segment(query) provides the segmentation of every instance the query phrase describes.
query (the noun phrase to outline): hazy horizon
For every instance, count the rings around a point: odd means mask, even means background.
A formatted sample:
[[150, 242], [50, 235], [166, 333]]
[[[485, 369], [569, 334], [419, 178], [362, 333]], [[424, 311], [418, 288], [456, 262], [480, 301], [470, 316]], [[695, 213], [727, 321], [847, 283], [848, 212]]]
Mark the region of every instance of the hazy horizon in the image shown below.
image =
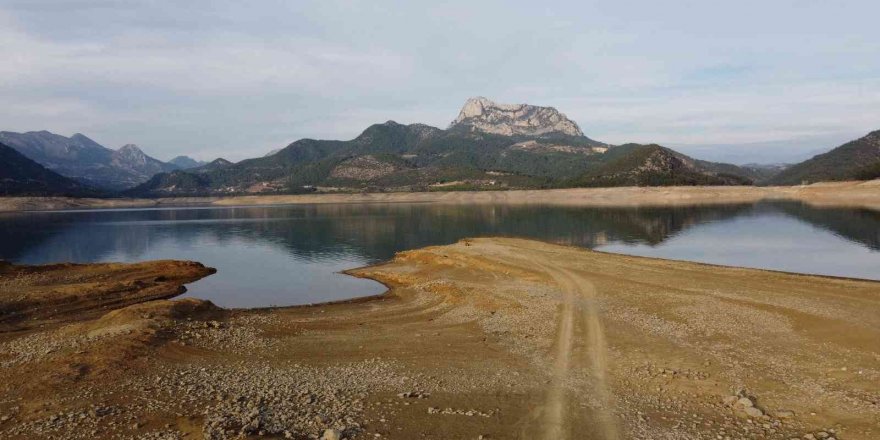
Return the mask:
[[873, 22], [880, 4], [860, 0], [843, 5], [793, 1], [773, 2], [647, 4], [622, 2], [610, 5], [556, 4], [552, 7], [524, 2], [458, 2], [426, 5], [402, 2], [275, 1], [243, 6], [235, 2], [133, 3], [109, 0], [0, 0], [0, 52], [6, 61], [0, 68], [0, 132], [47, 130], [68, 136], [79, 131], [111, 149], [132, 142], [163, 161], [182, 154], [206, 161], [220, 156], [234, 161], [261, 156], [300, 138], [351, 139], [371, 124], [390, 120], [446, 127], [468, 97], [482, 95], [499, 102], [554, 106], [580, 125], [587, 137], [610, 143], [660, 143], [701, 159], [735, 162], [795, 162], [877, 130], [880, 111], [880, 39]]

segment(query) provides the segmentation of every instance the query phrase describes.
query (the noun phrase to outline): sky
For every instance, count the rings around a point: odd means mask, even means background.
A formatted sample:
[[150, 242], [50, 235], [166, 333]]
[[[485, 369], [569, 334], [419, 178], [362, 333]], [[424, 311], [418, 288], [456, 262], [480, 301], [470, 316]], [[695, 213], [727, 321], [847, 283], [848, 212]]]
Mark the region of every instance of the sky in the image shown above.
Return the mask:
[[390, 120], [446, 127], [469, 96], [484, 96], [499, 102], [554, 106], [579, 124], [587, 136], [607, 143], [659, 143], [705, 159], [743, 163], [798, 161], [880, 128], [880, 32], [877, 27], [880, 5], [876, 0], [815, 1], [749, 0], [561, 2], [507, 1], [242, 1], [0, 0], [0, 131], [47, 130], [68, 136], [78, 131], [111, 148], [132, 142], [163, 161], [182, 153], [205, 161], [218, 157], [236, 160], [259, 156], [301, 138], [352, 139], [371, 124]]

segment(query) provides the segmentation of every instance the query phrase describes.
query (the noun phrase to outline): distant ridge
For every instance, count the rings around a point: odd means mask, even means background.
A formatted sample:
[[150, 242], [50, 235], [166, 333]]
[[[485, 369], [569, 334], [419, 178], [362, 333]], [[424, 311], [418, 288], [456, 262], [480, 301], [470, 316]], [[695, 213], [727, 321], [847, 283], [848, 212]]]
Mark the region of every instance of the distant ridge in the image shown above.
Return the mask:
[[116, 191], [134, 186], [147, 180], [156, 173], [171, 171], [178, 168], [174, 165], [165, 163], [147, 155], [136, 146], [129, 144], [117, 150], [106, 148], [82, 134], [78, 133], [69, 138], [43, 130], [34, 132], [19, 133], [4, 131], [0, 133], [0, 141], [32, 160], [62, 175], [91, 186]]
[[208, 163], [204, 163], [200, 166], [190, 170], [191, 172], [205, 173], [222, 169], [226, 168], [234, 164], [233, 163], [223, 158], [218, 158]]
[[168, 161], [168, 163], [175, 166], [180, 169], [189, 169], [199, 167], [204, 165], [208, 162], [198, 161], [187, 156], [183, 155], [182, 156], [178, 156]]
[[11, 147], [0, 143], [0, 196], [94, 196], [99, 194], [97, 191], [73, 180], [60, 175], [46, 168], [18, 152]]

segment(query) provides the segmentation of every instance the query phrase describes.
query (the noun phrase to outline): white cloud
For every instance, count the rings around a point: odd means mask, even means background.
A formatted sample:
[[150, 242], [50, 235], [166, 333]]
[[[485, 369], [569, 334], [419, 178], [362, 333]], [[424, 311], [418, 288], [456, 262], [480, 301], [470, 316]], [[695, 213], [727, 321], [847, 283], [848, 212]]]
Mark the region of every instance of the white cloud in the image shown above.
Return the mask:
[[431, 4], [397, 1], [272, 1], [249, 3], [226, 1], [160, 2], [9, 0], [0, 6], [0, 130], [83, 131], [112, 145], [135, 142], [162, 157], [197, 151], [210, 159], [211, 151], [236, 159], [258, 155], [301, 137], [346, 139], [355, 136], [369, 124], [390, 119], [446, 126], [467, 96], [484, 95], [497, 100], [555, 106], [581, 124], [588, 136], [615, 143], [632, 141], [698, 145], [748, 143], [809, 137], [828, 139], [876, 129], [880, 112], [880, 40], [872, 20], [880, 10], [877, 2], [857, 1], [844, 6], [788, 1], [770, 3], [746, 0], [735, 5], [620, 3], [447, 2]]
[[268, 41], [235, 34], [220, 35], [208, 42], [188, 44], [152, 35], [128, 35], [101, 43], [51, 42], [39, 40], [9, 26], [0, 31], [0, 56], [9, 61], [0, 66], [0, 80], [7, 87], [32, 86], [51, 86], [60, 83], [81, 85], [84, 89], [109, 83], [133, 87], [153, 87], [176, 93], [201, 93], [236, 94], [265, 90], [269, 88], [294, 88], [332, 94], [334, 90], [383, 85], [406, 78], [411, 69], [409, 59], [387, 50], [364, 52], [309, 38], [294, 38], [283, 41]]

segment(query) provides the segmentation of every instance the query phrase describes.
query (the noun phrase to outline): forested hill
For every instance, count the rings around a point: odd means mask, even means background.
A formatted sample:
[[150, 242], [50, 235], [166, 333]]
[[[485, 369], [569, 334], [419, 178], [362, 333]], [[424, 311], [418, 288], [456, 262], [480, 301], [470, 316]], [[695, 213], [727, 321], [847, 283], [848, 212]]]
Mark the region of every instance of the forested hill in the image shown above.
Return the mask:
[[823, 181], [846, 180], [868, 180], [880, 178], [880, 130], [869, 133], [863, 137], [846, 143], [826, 153], [815, 156], [810, 159], [787, 168], [767, 181], [768, 183], [778, 185], [793, 185]]

